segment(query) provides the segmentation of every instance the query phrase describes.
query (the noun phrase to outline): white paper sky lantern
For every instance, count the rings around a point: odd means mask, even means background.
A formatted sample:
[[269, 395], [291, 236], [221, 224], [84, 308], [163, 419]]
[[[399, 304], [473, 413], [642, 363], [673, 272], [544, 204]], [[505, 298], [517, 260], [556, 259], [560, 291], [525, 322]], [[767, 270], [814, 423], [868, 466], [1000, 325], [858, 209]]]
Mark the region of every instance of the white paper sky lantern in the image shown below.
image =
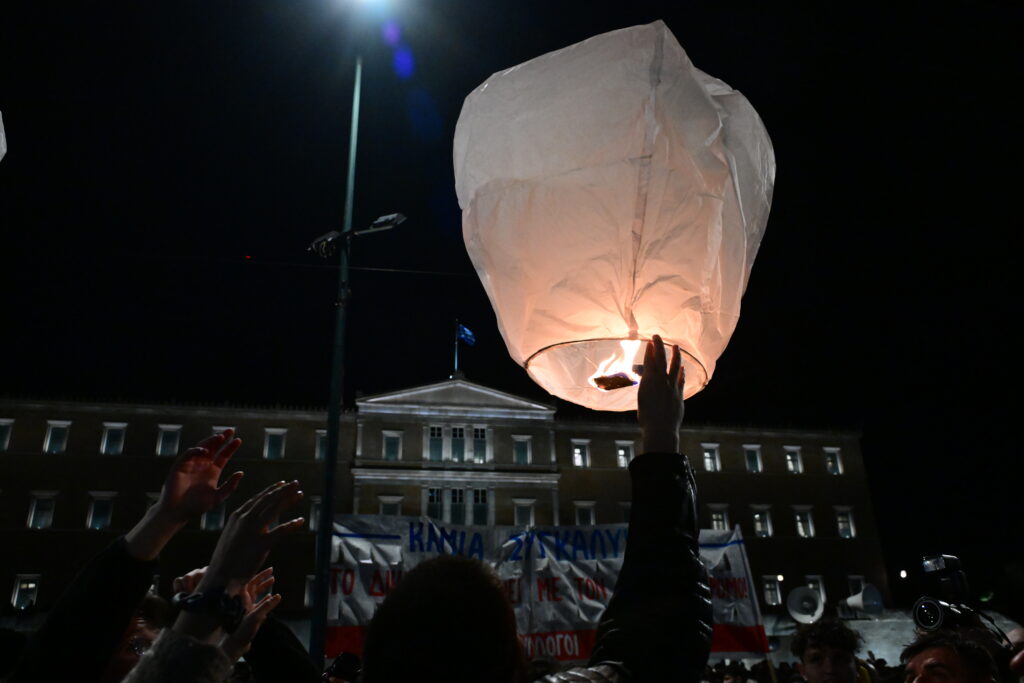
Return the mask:
[[768, 218], [775, 172], [774, 152], [764, 126], [749, 102], [726, 84], [696, 69], [666, 25], [661, 21], [597, 36], [493, 75], [466, 98], [456, 129], [454, 148], [455, 175], [467, 249], [491, 301], [508, 350], [537, 383], [556, 396], [597, 410], [633, 410], [636, 406], [635, 366], [642, 363], [643, 341], [657, 334], [682, 348], [687, 377], [685, 397], [705, 387], [738, 321], [741, 299]]

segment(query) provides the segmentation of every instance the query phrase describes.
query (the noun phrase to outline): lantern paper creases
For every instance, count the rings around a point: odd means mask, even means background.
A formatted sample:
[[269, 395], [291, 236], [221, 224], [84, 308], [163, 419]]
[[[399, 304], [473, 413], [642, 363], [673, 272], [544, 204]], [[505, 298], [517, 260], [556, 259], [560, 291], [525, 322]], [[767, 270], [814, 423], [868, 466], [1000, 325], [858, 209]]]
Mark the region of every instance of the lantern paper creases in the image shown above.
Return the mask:
[[656, 334], [682, 349], [687, 378], [684, 396], [689, 397], [705, 387], [738, 321], [740, 302], [768, 218], [775, 172], [772, 145], [757, 113], [739, 92], [695, 68], [664, 23], [659, 22], [600, 35], [493, 75], [466, 98], [456, 129], [454, 148], [455, 177], [467, 250], [493, 306], [509, 352], [544, 389], [561, 398], [598, 410], [633, 410], [636, 406], [635, 365], [642, 364], [643, 342]]

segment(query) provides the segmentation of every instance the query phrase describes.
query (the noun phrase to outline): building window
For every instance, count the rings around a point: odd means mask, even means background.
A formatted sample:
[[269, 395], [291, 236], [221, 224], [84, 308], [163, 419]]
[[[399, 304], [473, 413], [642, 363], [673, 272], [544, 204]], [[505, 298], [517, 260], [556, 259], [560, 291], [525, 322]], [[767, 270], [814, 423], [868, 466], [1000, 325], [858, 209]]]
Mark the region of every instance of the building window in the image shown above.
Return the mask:
[[123, 451], [127, 423], [123, 423], [105, 422], [100, 451], [104, 455], [120, 455]]
[[321, 461], [325, 459], [327, 446], [327, 434], [326, 430], [316, 430], [315, 439], [315, 451], [314, 456], [315, 460]]
[[430, 426], [428, 438], [428, 460], [435, 462], [440, 462], [443, 458], [444, 432], [443, 427], [439, 426]]
[[488, 499], [488, 489], [473, 489], [473, 503], [471, 524], [480, 526], [484, 526], [488, 524], [488, 514], [489, 510]]
[[743, 445], [746, 467], [747, 471], [751, 473], [761, 473], [763, 470], [761, 456], [761, 450], [759, 445]]
[[473, 458], [475, 463], [483, 463], [487, 461], [488, 437], [488, 430], [483, 427], [475, 427], [473, 430]]
[[5, 451], [9, 448], [9, 443], [14, 421], [13, 419], [2, 418], [0, 421], [0, 451]]
[[728, 510], [726, 505], [718, 504], [709, 505], [710, 511], [711, 528], [715, 530], [729, 530], [729, 525]]
[[304, 607], [311, 607], [313, 603], [313, 597], [315, 582], [315, 575], [306, 575], [305, 579], [304, 602]]
[[462, 488], [454, 488], [449, 490], [450, 504], [450, 523], [462, 525], [466, 523], [466, 515], [465, 492]]
[[825, 448], [825, 459], [826, 471], [831, 475], [839, 475], [843, 474], [843, 468], [841, 454], [839, 448]]
[[836, 508], [836, 518], [838, 534], [841, 538], [854, 538], [856, 534], [852, 510], [848, 508]]
[[531, 451], [531, 436], [525, 436], [513, 435], [513, 448], [514, 464], [519, 465], [525, 465], [530, 464], [532, 456]]
[[86, 527], [93, 530], [101, 530], [109, 528], [112, 520], [113, 498], [116, 494], [113, 492], [100, 492], [89, 492], [92, 498], [87, 516]]
[[590, 467], [589, 440], [572, 440], [573, 465], [577, 467]]
[[618, 467], [623, 468], [628, 467], [629, 463], [632, 459], [634, 454], [634, 446], [632, 442], [626, 441], [616, 441], [616, 455]]
[[763, 576], [764, 594], [764, 598], [766, 605], [773, 606], [777, 606], [781, 604], [781, 590], [777, 576]]
[[402, 439], [403, 431], [385, 430], [382, 433], [382, 456], [385, 461], [397, 461], [401, 459], [400, 457], [402, 449]]
[[27, 609], [35, 605], [37, 600], [40, 577], [38, 574], [18, 574], [15, 578], [11, 601], [14, 608], [21, 610]]
[[799, 447], [788, 446], [784, 448], [787, 472], [793, 474], [801, 474], [803, 471], [803, 467], [801, 455]]
[[71, 421], [52, 421], [48, 421], [48, 426], [44, 444], [44, 452], [53, 454], [64, 453], [66, 446]]
[[719, 449], [719, 444], [707, 443], [701, 444], [703, 453], [703, 464], [705, 472], [717, 472], [721, 471], [721, 467]]
[[286, 439], [287, 429], [281, 428], [265, 428], [264, 458], [268, 460], [279, 460], [284, 458], [285, 452]]
[[158, 437], [156, 447], [156, 456], [162, 456], [173, 457], [177, 455], [180, 445], [181, 425], [160, 424], [158, 427]]
[[[207, 531], [218, 531], [223, 529], [226, 515], [225, 510], [225, 505], [223, 502], [202, 515], [200, 522], [201, 529]], [[270, 526], [273, 527], [272, 523]]]
[[389, 516], [397, 516], [401, 515], [401, 505], [404, 497], [399, 495], [378, 495], [379, 507], [379, 514]]
[[55, 507], [55, 498], [56, 492], [33, 492], [27, 523], [27, 527], [33, 529], [47, 529], [52, 526]]
[[526, 527], [535, 525], [534, 509], [535, 499], [513, 498], [514, 510], [514, 521], [516, 526]]
[[429, 488], [427, 492], [427, 516], [436, 520], [443, 520], [443, 490], [440, 488]]
[[576, 525], [581, 526], [591, 526], [596, 524], [595, 507], [595, 501], [574, 501]]
[[826, 597], [823, 577], [820, 575], [806, 575], [806, 586], [818, 593], [823, 604], [826, 602]]
[[753, 524], [756, 537], [764, 538], [771, 537], [773, 532], [770, 510], [766, 507], [753, 509]]
[[316, 531], [318, 527], [320, 513], [321, 497], [317, 496], [310, 497], [310, 512], [308, 522], [308, 527], [310, 531]]
[[461, 427], [451, 427], [451, 440], [450, 444], [451, 452], [451, 461], [458, 463], [466, 462], [465, 453], [466, 447], [465, 432], [465, 428]]
[[810, 508], [803, 507], [794, 508], [794, 513], [797, 535], [804, 538], [810, 538], [815, 536], [813, 521]]

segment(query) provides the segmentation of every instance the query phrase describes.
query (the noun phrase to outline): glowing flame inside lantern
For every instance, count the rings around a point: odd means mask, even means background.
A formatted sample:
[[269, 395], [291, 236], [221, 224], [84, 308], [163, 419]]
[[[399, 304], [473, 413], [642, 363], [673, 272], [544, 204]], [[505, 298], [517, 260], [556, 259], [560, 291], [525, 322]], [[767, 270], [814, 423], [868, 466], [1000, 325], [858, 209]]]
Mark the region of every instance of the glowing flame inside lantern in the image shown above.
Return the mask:
[[634, 360], [643, 342], [642, 340], [622, 340], [620, 343], [621, 351], [612, 355], [599, 363], [596, 372], [588, 378], [589, 383], [600, 390], [609, 391], [636, 385], [640, 380], [640, 375], [634, 366]]

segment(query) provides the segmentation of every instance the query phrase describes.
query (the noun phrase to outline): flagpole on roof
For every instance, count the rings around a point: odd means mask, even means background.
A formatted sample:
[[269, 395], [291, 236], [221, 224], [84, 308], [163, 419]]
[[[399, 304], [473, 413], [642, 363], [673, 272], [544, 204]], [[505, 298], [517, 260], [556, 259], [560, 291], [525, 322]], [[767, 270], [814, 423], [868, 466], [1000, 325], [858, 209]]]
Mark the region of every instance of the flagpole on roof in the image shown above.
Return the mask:
[[459, 371], [458, 351], [459, 349], [459, 322], [456, 318], [454, 328], [454, 369], [452, 377], [453, 379], [458, 375]]

